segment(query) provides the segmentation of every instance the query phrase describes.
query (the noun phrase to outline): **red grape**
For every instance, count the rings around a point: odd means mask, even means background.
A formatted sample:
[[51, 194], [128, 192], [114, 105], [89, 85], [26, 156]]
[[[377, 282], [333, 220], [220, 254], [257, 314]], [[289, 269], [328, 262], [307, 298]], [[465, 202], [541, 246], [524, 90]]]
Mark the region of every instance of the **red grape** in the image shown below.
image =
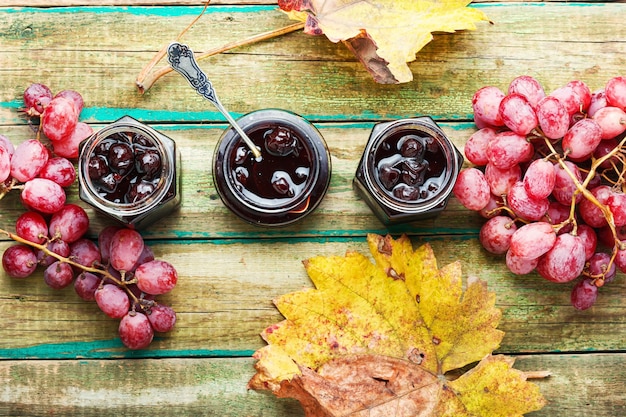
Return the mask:
[[615, 226], [626, 226], [626, 194], [614, 192], [609, 195], [606, 201], [606, 204], [613, 216], [613, 222]]
[[160, 304], [158, 304], [152, 307], [151, 307], [147, 315], [147, 316], [152, 327], [156, 332], [167, 332], [172, 330], [176, 322], [176, 313], [171, 307]]
[[[565, 161], [564, 163], [567, 168], [567, 170], [558, 163], [554, 163], [555, 175], [555, 184], [552, 195], [559, 203], [566, 205], [570, 205], [577, 189], [576, 184], [568, 172], [569, 171], [579, 183], [582, 179], [582, 176], [577, 165], [569, 161]], [[576, 203], [580, 202], [583, 198], [582, 194], [580, 193], [575, 196]]]
[[11, 176], [19, 182], [26, 182], [36, 177], [49, 160], [49, 153], [42, 143], [36, 140], [32, 139], [23, 142], [15, 148], [15, 152], [11, 158]]
[[521, 166], [516, 165], [508, 169], [500, 169], [488, 163], [485, 167], [485, 171], [484, 175], [492, 194], [498, 196], [503, 196], [507, 195], [512, 186], [521, 180]]
[[563, 138], [562, 143], [563, 149], [567, 152], [569, 157], [575, 159], [582, 158], [586, 158], [591, 155], [602, 139], [602, 129], [595, 119], [586, 118], [575, 123], [568, 131]]
[[46, 213], [50, 214], [59, 211], [65, 203], [66, 199], [66, 195], [62, 187], [50, 180], [42, 178], [34, 178], [24, 184], [21, 194], [22, 201], [27, 206], [42, 213]]
[[509, 95], [513, 93], [519, 94], [523, 96], [534, 109], [537, 105], [545, 96], [545, 92], [539, 81], [530, 76], [523, 75], [517, 77], [510, 82], [508, 89], [508, 93]]
[[93, 128], [84, 122], [78, 122], [75, 128], [69, 136], [61, 140], [52, 143], [55, 154], [59, 156], [71, 159], [79, 157], [78, 156], [79, 143], [93, 134]]
[[109, 317], [118, 319], [123, 317], [128, 313], [130, 306], [130, 301], [126, 292], [121, 288], [114, 284], [104, 284], [103, 286], [98, 288], [95, 292], [95, 300], [99, 308]]
[[524, 175], [523, 180], [524, 187], [529, 197], [536, 199], [544, 199], [551, 195], [554, 188], [556, 177], [553, 164], [545, 159], [536, 159], [529, 164]]
[[601, 138], [604, 140], [612, 139], [622, 134], [626, 129], [626, 112], [618, 107], [608, 106], [598, 110], [594, 115], [593, 118], [601, 128]]
[[589, 260], [593, 256], [595, 252], [597, 247], [598, 239], [597, 235], [594, 229], [590, 226], [583, 223], [579, 223], [577, 229], [577, 233], [583, 243], [585, 250], [585, 260]]
[[15, 149], [11, 141], [5, 136], [1, 134], [0, 135], [0, 148], [5, 150], [8, 154], [10, 158], [13, 154]]
[[37, 83], [33, 83], [28, 86], [24, 92], [23, 98], [27, 113], [30, 115], [38, 115], [44, 112], [44, 107], [48, 105], [53, 96], [50, 88], [43, 84]]
[[542, 218], [546, 213], [549, 207], [550, 203], [547, 198], [536, 199], [528, 195], [522, 181], [517, 181], [510, 189], [507, 195], [507, 201], [508, 205], [514, 212], [519, 217], [528, 221], [536, 221]]
[[74, 277], [74, 273], [72, 267], [68, 263], [56, 261], [50, 265], [46, 268], [43, 275], [45, 283], [52, 288], [57, 289], [61, 289], [66, 287], [72, 283]]
[[97, 266], [101, 261], [100, 251], [96, 244], [92, 241], [85, 238], [81, 238], [70, 244], [70, 258], [75, 262], [84, 266], [91, 267]]
[[48, 225], [42, 215], [33, 211], [27, 211], [21, 215], [16, 221], [15, 229], [18, 236], [29, 241], [40, 244], [44, 243], [47, 239], [48, 235]]
[[9, 177], [11, 173], [11, 156], [8, 151], [4, 147], [0, 146], [0, 183], [6, 181]]
[[577, 236], [565, 233], [557, 236], [554, 246], [540, 258], [536, 269], [539, 274], [548, 280], [559, 283], [569, 282], [579, 276], [582, 272], [585, 265], [585, 249], [582, 240]]
[[466, 208], [473, 210], [479, 210], [486, 206], [489, 201], [490, 193], [489, 187], [482, 172], [475, 168], [466, 168], [459, 173], [453, 189], [454, 194]]
[[591, 97], [591, 101], [588, 109], [588, 113], [587, 113], [589, 117], [593, 117], [598, 110], [602, 108], [607, 106], [606, 96], [604, 88], [602, 88], [592, 93]]
[[494, 140], [497, 136], [496, 132], [493, 128], [487, 127], [479, 130], [472, 134], [465, 144], [464, 153], [468, 161], [476, 165], [486, 165], [488, 162], [487, 153], [487, 146], [490, 141]]
[[53, 98], [62, 97], [68, 99], [73, 103], [76, 114], [80, 115], [84, 105], [84, 101], [81, 94], [76, 91], [72, 90], [62, 90], [57, 93]]
[[538, 103], [536, 110], [538, 120], [538, 124], [545, 136], [550, 139], [561, 139], [569, 129], [570, 120], [569, 114], [561, 102], [555, 97], [551, 96], [547, 96]]
[[488, 143], [487, 148], [487, 156], [489, 163], [500, 169], [509, 169], [518, 164], [526, 160], [533, 152], [533, 146], [528, 142], [524, 136], [509, 131], [505, 131], [497, 134], [496, 138]]
[[55, 157], [49, 159], [38, 174], [39, 177], [48, 179], [56, 183], [65, 188], [70, 186], [76, 180], [76, 171], [73, 164], [67, 159], [63, 157]]
[[605, 91], [607, 103], [612, 106], [617, 107], [621, 109], [626, 110], [626, 77], [622, 76], [617, 76], [609, 80], [605, 86]]
[[37, 259], [33, 251], [29, 246], [20, 244], [11, 246], [4, 251], [2, 258], [2, 264], [5, 271], [10, 277], [17, 278], [24, 278], [29, 276], [36, 270], [37, 264]]
[[549, 223], [543, 222], [534, 222], [522, 226], [515, 231], [511, 238], [509, 251], [513, 252], [517, 256], [524, 259], [535, 259], [552, 249], [556, 241], [557, 237], [553, 227]]
[[101, 256], [103, 262], [108, 262], [110, 257], [110, 250], [111, 244], [113, 237], [122, 227], [115, 225], [110, 225], [101, 230], [98, 236], [98, 245], [100, 250]]
[[177, 272], [171, 264], [165, 261], [159, 260], [152, 260], [137, 267], [135, 271], [135, 277], [137, 280], [137, 285], [140, 290], [145, 293], [155, 295], [165, 294], [173, 289], [177, 282], [178, 277]]
[[[63, 257], [68, 257], [70, 253], [70, 248], [68, 243], [59, 239], [55, 239], [47, 243], [46, 248], [47, 249], [52, 252]], [[46, 267], [57, 260], [54, 256], [48, 255], [42, 250], [37, 250], [37, 257], [39, 265], [46, 266]]]
[[127, 347], [134, 350], [146, 348], [152, 341], [154, 333], [147, 316], [138, 312], [128, 312], [121, 320], [119, 326], [119, 333], [122, 343]]
[[576, 283], [572, 289], [571, 296], [571, 303], [573, 307], [579, 310], [585, 310], [592, 307], [595, 303], [597, 299], [598, 292], [598, 288], [593, 282], [593, 280], [585, 278], [576, 282]]
[[102, 280], [101, 278], [94, 274], [89, 272], [83, 272], [78, 275], [74, 281], [74, 287], [77, 294], [80, 298], [87, 301], [91, 301], [95, 300], [95, 293], [100, 284]]
[[517, 275], [524, 275], [534, 271], [538, 263], [539, 258], [535, 258], [529, 259], [520, 257], [510, 250], [506, 252], [505, 261], [507, 268], [513, 273]]
[[583, 82], [579, 80], [574, 80], [567, 83], [566, 86], [572, 88], [579, 98], [581, 103], [581, 111], [587, 111], [591, 103], [592, 94], [588, 86]]
[[560, 87], [550, 93], [549, 95], [558, 99], [563, 105], [570, 116], [580, 111], [583, 106], [583, 102], [573, 86], [565, 85], [567, 86]]
[[494, 86], [486, 86], [478, 90], [474, 95], [472, 99], [472, 105], [475, 116], [479, 117], [483, 121], [491, 126], [502, 126], [504, 124], [499, 111], [500, 104], [505, 95], [500, 89]]
[[499, 110], [500, 116], [506, 126], [512, 131], [520, 135], [525, 136], [538, 126], [537, 116], [532, 106], [523, 95], [515, 93], [510, 93], [502, 99]]
[[60, 141], [69, 137], [75, 128], [78, 121], [78, 114], [75, 109], [75, 105], [73, 100], [63, 97], [55, 97], [50, 102], [45, 109], [41, 119], [41, 123], [44, 134], [52, 141]]
[[132, 271], [143, 250], [144, 242], [139, 232], [135, 230], [126, 228], [122, 228], [115, 233], [111, 240], [110, 253], [110, 263], [117, 271]]
[[[585, 197], [578, 206], [580, 215], [584, 222], [590, 226], [595, 228], [599, 228], [607, 225], [607, 221], [603, 213], [602, 209], [590, 200]], [[610, 187], [606, 185], [600, 185], [590, 190], [590, 192], [600, 204], [605, 205], [612, 192]]]
[[517, 229], [517, 227], [512, 219], [506, 216], [495, 216], [490, 219], [480, 228], [479, 239], [484, 248], [488, 251], [495, 254], [504, 254], [509, 249], [512, 236]]
[[83, 236], [87, 231], [89, 227], [89, 219], [87, 214], [83, 208], [75, 204], [67, 204], [63, 206], [53, 214], [49, 224], [49, 233], [51, 237], [58, 236], [63, 240], [69, 243], [74, 242]]
[[597, 252], [590, 257], [588, 261], [588, 271], [591, 276], [596, 277], [601, 277], [606, 282], [610, 282], [614, 279], [616, 272], [616, 264], [611, 262], [611, 256], [604, 252]]

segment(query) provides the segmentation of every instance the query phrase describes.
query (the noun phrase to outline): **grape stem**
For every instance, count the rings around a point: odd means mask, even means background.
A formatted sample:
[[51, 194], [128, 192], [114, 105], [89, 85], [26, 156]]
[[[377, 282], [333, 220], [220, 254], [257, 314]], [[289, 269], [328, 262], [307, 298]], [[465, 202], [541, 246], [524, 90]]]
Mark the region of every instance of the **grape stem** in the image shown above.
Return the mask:
[[5, 184], [5, 183], [0, 184], [0, 201], [6, 195], [13, 189], [17, 188], [16, 185], [17, 184], [16, 180], [12, 178], [9, 184]]
[[[576, 198], [577, 194], [581, 194], [601, 211], [607, 222], [612, 234], [615, 243], [610, 260], [607, 266], [608, 271], [612, 265], [618, 250], [626, 249], [618, 237], [613, 214], [607, 206], [603, 204], [587, 189], [588, 185], [596, 173], [598, 167], [609, 159], [617, 155], [621, 157], [622, 148], [626, 142], [626, 137], [623, 138], [618, 145], [605, 155], [597, 159], [594, 158], [590, 168], [585, 178], [582, 182], [578, 180], [574, 174], [565, 163], [566, 150], [563, 157], [556, 151], [552, 143], [542, 132], [538, 132], [539, 136], [543, 138], [546, 145], [551, 151], [550, 156], [554, 157], [562, 168], [572, 180], [577, 189], [572, 197], [572, 200], [569, 218], [554, 227], [558, 230], [571, 223], [574, 226], [572, 234], [577, 234], [577, 224], [575, 217]], [[599, 287], [604, 284], [604, 279], [603, 275], [593, 275], [585, 274], [594, 279], [594, 284]], [[623, 178], [624, 172], [618, 172], [620, 178]]]
[[[120, 287], [124, 288], [127, 293], [133, 300], [136, 303], [142, 304], [142, 302], [133, 292], [128, 289], [127, 285], [137, 283], [136, 277], [129, 280], [119, 279], [112, 275], [103, 265], [99, 265], [100, 267], [92, 267], [80, 264], [70, 259], [56, 253], [47, 248], [47, 244], [39, 244], [25, 239], [15, 234], [0, 228], [0, 232], [6, 235], [11, 239], [15, 241], [29, 246], [42, 251], [47, 255], [53, 257], [61, 262], [66, 263], [76, 268], [78, 268], [86, 272], [89, 272], [100, 275], [109, 280], [110, 280]], [[122, 278], [126, 275], [122, 270]]]

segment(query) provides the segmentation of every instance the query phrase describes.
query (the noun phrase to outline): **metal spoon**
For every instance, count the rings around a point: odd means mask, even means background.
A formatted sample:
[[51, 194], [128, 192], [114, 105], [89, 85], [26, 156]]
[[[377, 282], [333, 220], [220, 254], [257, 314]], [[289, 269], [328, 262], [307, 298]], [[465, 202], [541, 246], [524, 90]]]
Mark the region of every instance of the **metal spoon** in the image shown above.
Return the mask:
[[206, 75], [199, 67], [194, 57], [193, 52], [188, 46], [177, 42], [172, 42], [167, 49], [168, 61], [171, 67], [185, 78], [196, 92], [215, 105], [241, 137], [253, 154], [256, 160], [260, 161], [262, 157], [260, 152], [256, 146], [221, 103], [218, 98], [215, 91]]

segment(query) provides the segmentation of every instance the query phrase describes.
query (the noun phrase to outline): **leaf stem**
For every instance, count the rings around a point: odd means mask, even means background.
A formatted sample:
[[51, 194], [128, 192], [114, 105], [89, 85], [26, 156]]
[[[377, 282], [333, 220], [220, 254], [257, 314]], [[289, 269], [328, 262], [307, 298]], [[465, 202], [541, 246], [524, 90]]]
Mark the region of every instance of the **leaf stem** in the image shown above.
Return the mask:
[[[255, 35], [245, 39], [231, 42], [203, 53], [195, 55], [196, 60], [204, 59], [230, 50], [235, 48], [252, 44], [273, 38], [299, 30], [304, 27], [304, 22], [299, 22], [277, 29], [272, 30]], [[147, 73], [164, 57], [167, 46], [164, 46], [148, 65], [138, 76], [135, 83], [138, 89], [142, 94], [149, 90], [159, 78], [173, 71], [169, 65], [161, 67], [152, 73]]]

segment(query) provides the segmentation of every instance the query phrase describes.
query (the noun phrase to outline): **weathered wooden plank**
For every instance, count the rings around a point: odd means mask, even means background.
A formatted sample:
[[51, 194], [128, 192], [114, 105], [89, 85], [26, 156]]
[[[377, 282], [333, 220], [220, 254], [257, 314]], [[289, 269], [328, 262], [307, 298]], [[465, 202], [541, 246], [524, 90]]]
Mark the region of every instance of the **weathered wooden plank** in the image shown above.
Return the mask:
[[[176, 309], [179, 319], [175, 331], [158, 338], [146, 352], [127, 352], [117, 340], [117, 322], [103, 315], [94, 303], [82, 302], [74, 293], [73, 288], [55, 291], [45, 286], [40, 272], [25, 280], [10, 279], [0, 272], [0, 317], [4, 318], [0, 333], [0, 358], [132, 357], [147, 356], [247, 355], [264, 344], [258, 335], [264, 328], [283, 319], [271, 302], [277, 296], [312, 286], [300, 261], [318, 255], [342, 255], [347, 250], [355, 250], [368, 254], [367, 245], [363, 239], [321, 239], [225, 240], [157, 242], [150, 243], [158, 258], [166, 260], [175, 265], [180, 275], [179, 283], [172, 293], [157, 298]], [[448, 238], [427, 238], [434, 248], [440, 267], [458, 259], [462, 265], [464, 277], [477, 276], [487, 280], [490, 289], [496, 293], [497, 305], [504, 310], [499, 328], [507, 332], [499, 352], [551, 352], [620, 350], [624, 348], [622, 338], [615, 336], [626, 332], [626, 315], [622, 300], [626, 295], [626, 286], [622, 275], [601, 291], [598, 301], [592, 309], [582, 312], [575, 310], [569, 303], [570, 284], [561, 285], [548, 282], [535, 274], [519, 277], [507, 272], [502, 258], [485, 254], [476, 239]], [[0, 250], [4, 250], [9, 243], [1, 243]], [[423, 241], [415, 238], [415, 246]]]
[[[296, 400], [276, 398], [267, 393], [246, 390], [246, 383], [254, 372], [252, 358], [235, 359], [168, 359], [132, 360], [0, 361], [0, 380], [4, 389], [0, 392], [0, 416], [47, 416], [51, 415], [76, 416], [128, 416], [163, 415], [164, 410], [173, 411], [179, 416], [245, 416], [292, 417], [305, 415]], [[524, 355], [516, 359], [515, 368], [526, 371], [549, 370], [553, 374], [549, 378], [534, 381], [549, 402], [543, 410], [527, 415], [532, 417], [565, 415], [576, 417], [582, 416], [613, 417], [626, 413], [626, 405], [622, 387], [626, 382], [626, 375], [622, 370], [626, 357], [622, 354], [556, 355]]]
[[[330, 124], [322, 123], [317, 125], [328, 144], [332, 159], [332, 175], [329, 190], [318, 210], [297, 224], [287, 228], [271, 229], [251, 226], [234, 216], [222, 203], [213, 184], [211, 163], [215, 147], [226, 125], [153, 125], [160, 131], [174, 139], [180, 148], [182, 163], [182, 205], [177, 214], [168, 217], [147, 229], [147, 235], [151, 238], [192, 238], [270, 236], [311, 236], [363, 235], [369, 231], [382, 233], [386, 230], [352, 188], [352, 183], [358, 163], [372, 128], [373, 123], [349, 124]], [[431, 234], [442, 229], [455, 233], [475, 233], [482, 220], [476, 215], [466, 216], [467, 210], [452, 200], [448, 209], [439, 218], [397, 227], [393, 230], [411, 233]], [[15, 220], [25, 210], [18, 198], [19, 191], [15, 190], [2, 200], [2, 212], [0, 216], [0, 227], [12, 228]], [[447, 134], [459, 149], [463, 150], [463, 144], [475, 129], [472, 124], [441, 124]], [[28, 138], [34, 137], [29, 127], [0, 127], [0, 132], [17, 144]], [[109, 221], [90, 210], [89, 214], [92, 221], [92, 237]], [[77, 201], [77, 185], [67, 191], [71, 201]]]
[[[626, 7], [623, 3], [608, 3], [600, 5], [580, 5], [575, 3], [507, 4], [481, 6], [495, 24], [480, 24], [478, 30], [452, 34], [440, 34], [418, 54], [417, 60], [410, 65], [416, 78], [413, 82], [395, 86], [377, 85], [342, 44], [333, 44], [325, 38], [296, 33], [210, 58], [203, 62], [227, 108], [238, 114], [261, 108], [280, 107], [292, 110], [313, 120], [362, 119], [377, 120], [429, 113], [439, 119], [469, 118], [471, 94], [482, 86], [490, 83], [504, 88], [516, 75], [529, 74], [538, 78], [549, 91], [575, 78], [582, 79], [594, 89], [601, 87], [610, 77], [623, 72], [623, 54], [626, 31], [621, 19]], [[3, 36], [3, 50], [0, 55], [6, 69], [2, 74], [12, 82], [0, 84], [0, 102], [12, 103], [34, 75], [20, 69], [37, 61], [37, 78], [55, 89], [74, 88], [84, 92], [87, 104], [95, 109], [89, 116], [92, 121], [108, 121], [122, 109], [132, 109], [148, 120], [222, 120], [214, 109], [191, 91], [182, 78], [174, 74], [168, 75], [145, 95], [139, 95], [134, 87], [135, 77], [161, 46], [170, 41], [194, 17], [189, 8], [178, 8], [170, 15], [122, 12], [96, 13], [85, 9], [68, 11], [16, 13], [0, 10], [7, 29]], [[217, 6], [183, 40], [199, 51], [289, 23], [285, 16], [270, 6], [261, 6], [223, 9]], [[10, 110], [5, 105], [0, 110], [0, 124], [21, 123]]]
[[[192, 6], [203, 6], [208, 1], [196, 0], [108, 0], [106, 3], [107, 6]], [[58, 7], [81, 6], [85, 5], [85, 0], [56, 0], [52, 1], [40, 0], [31, 0], [27, 2], [23, 0], [0, 0], [0, 7]], [[252, 4], [273, 5], [277, 4], [277, 0], [209, 0], [210, 5], [248, 5]], [[479, 0], [472, 3], [494, 3], [490, 0]], [[501, 3], [514, 2], [519, 0], [501, 0], [496, 3]], [[588, 3], [603, 2], [599, 0], [589, 0]], [[615, 2], [624, 2], [624, 0], [618, 0]], [[536, 2], [542, 0], [532, 0]]]

